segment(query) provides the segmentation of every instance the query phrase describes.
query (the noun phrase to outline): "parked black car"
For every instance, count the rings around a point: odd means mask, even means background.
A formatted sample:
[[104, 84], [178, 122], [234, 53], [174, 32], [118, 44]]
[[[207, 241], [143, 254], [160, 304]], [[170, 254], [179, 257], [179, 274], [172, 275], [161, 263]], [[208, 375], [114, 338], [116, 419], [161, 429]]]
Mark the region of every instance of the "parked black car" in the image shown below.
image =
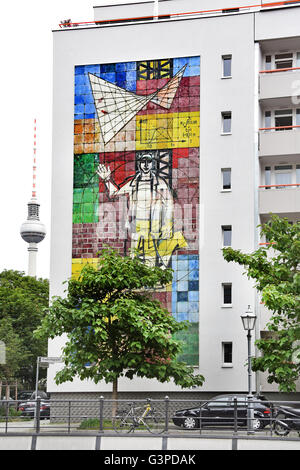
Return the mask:
[[[188, 429], [192, 429], [209, 426], [228, 426], [233, 427], [235, 423], [235, 415], [236, 417], [238, 426], [247, 426], [247, 395], [237, 394], [218, 395], [197, 407], [186, 409], [176, 411], [173, 417], [173, 421], [176, 426], [180, 426]], [[253, 426], [253, 430], [259, 430], [270, 424], [271, 420], [271, 414], [270, 403], [262, 396], [255, 396], [253, 402], [254, 415]]]
[[300, 437], [300, 408], [295, 408], [291, 406], [284, 406], [280, 405], [280, 406], [276, 408], [275, 417], [274, 415], [275, 422], [274, 420], [273, 426], [275, 433], [280, 436], [284, 436], [288, 435], [292, 431], [297, 431]]
[[[18, 410], [22, 412], [22, 416], [31, 417], [33, 418], [35, 413], [36, 402], [34, 401], [26, 401], [28, 402], [20, 403]], [[50, 417], [50, 402], [43, 400], [40, 403], [40, 418], [42, 419], [46, 419]]]

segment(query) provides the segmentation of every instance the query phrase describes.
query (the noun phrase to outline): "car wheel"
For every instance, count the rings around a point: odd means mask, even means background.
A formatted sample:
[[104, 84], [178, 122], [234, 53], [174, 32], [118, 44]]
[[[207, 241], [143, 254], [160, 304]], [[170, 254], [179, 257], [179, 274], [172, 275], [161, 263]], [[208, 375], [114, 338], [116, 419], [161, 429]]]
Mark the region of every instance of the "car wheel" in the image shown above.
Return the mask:
[[255, 417], [257, 418], [254, 418], [253, 423], [253, 430], [257, 431], [258, 430], [262, 429], [264, 426], [264, 425], [263, 421], [259, 418]]
[[197, 420], [193, 417], [186, 417], [183, 422], [183, 427], [187, 429], [195, 429], [197, 426]]
[[284, 419], [284, 416], [282, 415], [280, 415], [276, 417], [278, 420], [275, 420], [273, 427], [274, 427], [275, 434], [279, 436], [285, 436], [289, 434], [289, 429], [282, 425], [280, 421], [279, 421], [280, 419]]

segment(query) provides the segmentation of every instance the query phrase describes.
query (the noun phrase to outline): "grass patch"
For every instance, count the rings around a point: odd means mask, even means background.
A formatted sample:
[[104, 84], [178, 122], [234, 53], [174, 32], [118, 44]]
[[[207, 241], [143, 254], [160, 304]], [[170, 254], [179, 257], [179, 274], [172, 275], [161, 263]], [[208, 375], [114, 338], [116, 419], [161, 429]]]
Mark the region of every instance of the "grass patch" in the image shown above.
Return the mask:
[[[96, 418], [89, 418], [82, 421], [79, 426], [79, 429], [83, 429], [98, 430], [100, 427], [100, 420]], [[103, 428], [113, 429], [112, 428], [112, 421], [110, 420], [105, 420], [104, 418], [103, 423]]]

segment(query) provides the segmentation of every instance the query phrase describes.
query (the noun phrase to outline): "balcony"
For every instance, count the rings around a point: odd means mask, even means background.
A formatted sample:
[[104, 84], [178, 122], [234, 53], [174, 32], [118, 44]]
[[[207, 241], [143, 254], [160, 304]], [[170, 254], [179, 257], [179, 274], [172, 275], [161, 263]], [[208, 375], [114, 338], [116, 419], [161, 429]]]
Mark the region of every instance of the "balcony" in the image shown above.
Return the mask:
[[300, 126], [288, 126], [290, 127], [278, 128], [280, 127], [264, 128], [260, 128], [260, 138], [259, 153], [260, 157], [275, 156], [293, 156], [300, 155]]
[[259, 186], [259, 212], [261, 216], [266, 216], [270, 213], [277, 214], [283, 217], [287, 217], [290, 219], [299, 219], [300, 213], [300, 184], [291, 184], [287, 185], [277, 185]]
[[268, 100], [267, 104], [270, 106], [285, 106], [289, 107], [291, 102], [292, 97], [297, 98], [300, 93], [300, 67], [281, 69], [269, 70], [260, 71], [260, 101], [262, 102]]

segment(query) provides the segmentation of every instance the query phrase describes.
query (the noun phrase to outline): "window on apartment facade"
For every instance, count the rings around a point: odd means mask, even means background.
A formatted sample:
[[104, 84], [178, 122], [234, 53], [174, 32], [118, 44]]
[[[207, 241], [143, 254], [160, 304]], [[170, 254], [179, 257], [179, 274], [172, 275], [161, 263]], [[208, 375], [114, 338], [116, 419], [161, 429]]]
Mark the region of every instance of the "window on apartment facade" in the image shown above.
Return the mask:
[[276, 131], [286, 130], [290, 130], [293, 125], [293, 114], [292, 109], [288, 109], [286, 110], [275, 110], [274, 114], [275, 126], [277, 128]]
[[222, 237], [223, 247], [231, 246], [232, 242], [232, 226], [230, 225], [226, 226], [222, 226]]
[[233, 347], [232, 342], [222, 342], [222, 366], [228, 367], [232, 366], [233, 356]]
[[282, 54], [276, 54], [274, 59], [275, 65], [275, 69], [293, 68], [293, 53], [284, 53]]
[[268, 128], [272, 127], [271, 115], [271, 111], [266, 111], [265, 114], [265, 127]]
[[[270, 166], [266, 166], [265, 169], [265, 180], [264, 184], [267, 186], [270, 186], [271, 184], [271, 168]], [[271, 188], [267, 188], [265, 189], [269, 189]]]
[[223, 112], [221, 113], [222, 119], [222, 133], [225, 134], [229, 134], [231, 133], [232, 121], [232, 113], [230, 112]]
[[283, 164], [277, 165], [264, 166], [264, 175], [262, 180], [262, 184], [268, 187], [264, 189], [288, 189], [288, 185], [300, 184], [300, 165], [295, 163], [291, 163], [285, 164], [281, 163]]
[[296, 165], [296, 183], [299, 184], [300, 184], [300, 165]]
[[300, 52], [287, 52], [283, 53], [279, 53], [267, 55], [265, 57], [265, 70], [277, 70], [289, 68], [293, 68], [300, 67]]
[[224, 191], [227, 190], [231, 190], [231, 169], [229, 168], [225, 168], [221, 170], [222, 176], [222, 188]]
[[231, 8], [229, 9], [224, 9], [223, 8], [222, 13], [228, 14], [226, 13], [234, 13], [239, 12], [239, 8]]
[[281, 185], [288, 185], [292, 184], [292, 172], [293, 168], [292, 165], [278, 165], [274, 167], [275, 173], [275, 184], [280, 186], [275, 187], [277, 188], [275, 189], [284, 189], [285, 187]]
[[230, 78], [232, 73], [232, 56], [230, 55], [224, 55], [222, 56], [223, 70], [223, 78]]
[[267, 130], [273, 130], [277, 131], [292, 130], [294, 126], [300, 126], [300, 108], [295, 108], [293, 109], [289, 109], [271, 110], [265, 111], [264, 116], [264, 128]]
[[232, 303], [232, 284], [230, 283], [224, 283], [222, 284], [223, 296], [223, 305], [226, 306], [230, 306]]
[[272, 64], [272, 57], [273, 56], [269, 55], [265, 57], [265, 70], [271, 70]]

